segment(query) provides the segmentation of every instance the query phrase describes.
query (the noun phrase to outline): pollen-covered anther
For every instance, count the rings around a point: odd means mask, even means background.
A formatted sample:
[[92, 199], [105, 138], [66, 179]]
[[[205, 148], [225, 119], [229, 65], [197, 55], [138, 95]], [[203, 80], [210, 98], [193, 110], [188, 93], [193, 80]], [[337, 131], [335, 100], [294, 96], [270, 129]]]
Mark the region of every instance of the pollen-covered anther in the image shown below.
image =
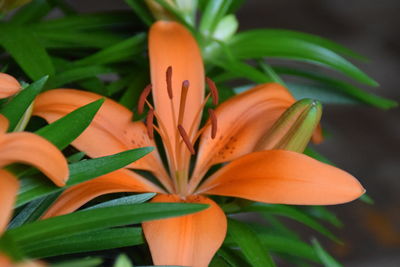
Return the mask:
[[179, 111], [178, 124], [182, 124], [183, 120], [186, 103], [186, 100], [189, 87], [190, 84], [188, 80], [186, 80], [182, 82], [181, 96], [180, 101]]
[[171, 100], [173, 98], [172, 81], [172, 66], [169, 66], [166, 71], [166, 80], [168, 95]]
[[150, 139], [153, 139], [154, 137], [154, 126], [153, 122], [154, 118], [154, 109], [150, 109], [147, 115], [146, 120], [147, 131]]
[[145, 87], [145, 88], [142, 92], [139, 98], [138, 105], [138, 113], [141, 114], [143, 113], [144, 109], [144, 107], [146, 100], [152, 89], [152, 85], [150, 84]]
[[213, 140], [216, 136], [217, 132], [217, 118], [214, 110], [212, 109], [208, 109], [209, 118], [211, 123], [211, 137]]
[[194, 155], [195, 153], [195, 151], [193, 145], [190, 140], [188, 136], [186, 131], [185, 130], [182, 125], [178, 125], [178, 129], [179, 133], [191, 154]]
[[213, 105], [218, 105], [219, 99], [218, 89], [217, 88], [214, 82], [208, 77], [206, 77], [206, 82], [209, 88], [211, 93], [212, 101]]

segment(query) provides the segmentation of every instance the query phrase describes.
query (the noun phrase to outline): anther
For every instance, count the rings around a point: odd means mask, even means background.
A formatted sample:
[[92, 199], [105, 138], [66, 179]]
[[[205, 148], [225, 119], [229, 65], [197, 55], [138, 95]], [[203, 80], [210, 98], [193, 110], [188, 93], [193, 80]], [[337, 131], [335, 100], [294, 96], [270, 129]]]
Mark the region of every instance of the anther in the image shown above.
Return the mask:
[[144, 107], [146, 100], [152, 89], [152, 85], [150, 84], [145, 87], [145, 88], [142, 92], [139, 99], [138, 104], [138, 113], [141, 114], [143, 113]]
[[178, 130], [183, 140], [191, 154], [194, 155], [195, 153], [194, 147], [193, 146], [189, 139], [189, 138], [185, 130], [182, 125], [178, 125]]
[[217, 88], [215, 84], [210, 78], [206, 77], [206, 82], [210, 90], [212, 98], [212, 101], [213, 105], [218, 105], [219, 99], [218, 89]]
[[179, 111], [178, 124], [182, 124], [183, 120], [184, 113], [185, 109], [187, 95], [189, 87], [190, 84], [188, 80], [186, 80], [182, 82], [182, 86], [180, 102]]
[[213, 109], [208, 109], [208, 112], [211, 123], [211, 137], [213, 140], [216, 136], [217, 132], [217, 118], [215, 113]]
[[170, 66], [167, 68], [166, 75], [166, 79], [168, 95], [171, 100], [173, 98], [172, 83], [172, 66]]
[[147, 115], [146, 120], [147, 131], [150, 138], [151, 139], [155, 138], [154, 137], [154, 126], [153, 128], [154, 110], [152, 109], [150, 109]]

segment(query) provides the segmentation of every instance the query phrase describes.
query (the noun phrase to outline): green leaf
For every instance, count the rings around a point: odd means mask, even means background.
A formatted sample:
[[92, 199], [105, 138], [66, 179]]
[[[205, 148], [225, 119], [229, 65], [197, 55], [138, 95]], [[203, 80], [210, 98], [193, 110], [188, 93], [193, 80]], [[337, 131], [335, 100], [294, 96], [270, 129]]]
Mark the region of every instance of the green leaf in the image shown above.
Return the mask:
[[147, 71], [148, 70], [142, 69], [142, 70], [135, 71], [136, 75], [130, 77], [130, 84], [126, 90], [124, 92], [119, 101], [119, 103], [123, 105], [129, 109], [132, 109], [136, 107], [139, 98], [141, 93], [145, 87], [149, 82], [149, 75]]
[[9, 121], [9, 131], [13, 131], [16, 126], [24, 114], [27, 109], [31, 104], [35, 98], [41, 91], [49, 76], [46, 76], [36, 81], [31, 84], [8, 102], [1, 110], [0, 113], [4, 115]]
[[145, 203], [141, 204], [125, 205], [88, 210], [50, 218], [45, 220], [37, 221], [8, 231], [8, 234], [19, 244], [33, 243], [35, 242], [40, 243], [45, 240], [64, 237], [80, 233], [125, 225], [140, 223], [146, 221], [184, 215], [200, 211], [208, 208], [208, 205], [201, 204], [177, 203]]
[[370, 93], [364, 91], [351, 84], [338, 80], [331, 78], [319, 73], [311, 72], [303, 70], [287, 68], [288, 67], [274, 67], [274, 70], [278, 73], [283, 75], [287, 75], [301, 77], [322, 83], [323, 85], [328, 86], [333, 90], [336, 90], [352, 97], [357, 100], [370, 105], [385, 109], [396, 107], [398, 104], [397, 102], [392, 100], [380, 97]]
[[207, 1], [203, 14], [200, 21], [199, 28], [200, 32], [205, 36], [211, 36], [219, 23], [226, 13], [228, 9], [232, 2], [231, 0], [215, 0], [213, 1]]
[[314, 248], [308, 244], [302, 241], [295, 238], [291, 238], [280, 234], [275, 232], [274, 229], [267, 228], [269, 227], [258, 225], [253, 224], [249, 226], [256, 232], [258, 237], [261, 241], [261, 243], [271, 251], [277, 253], [281, 253], [313, 261], [319, 263], [320, 261], [314, 250]]
[[142, 1], [130, 0], [125, 0], [125, 1], [134, 11], [144, 23], [148, 26], [152, 25], [154, 20], [152, 16], [147, 8], [143, 3]]
[[372, 199], [369, 195], [365, 194], [363, 195], [362, 195], [359, 199], [364, 202], [368, 204], [373, 205], [374, 203], [373, 197]]
[[56, 75], [50, 79], [47, 88], [55, 88], [67, 85], [67, 84], [85, 79], [87, 78], [96, 77], [97, 75], [104, 74], [112, 72], [112, 70], [108, 68], [103, 66], [93, 65], [94, 66], [74, 67], [72, 68]]
[[224, 69], [229, 72], [233, 74], [235, 76], [228, 77], [232, 79], [233, 77], [240, 78], [246, 78], [254, 82], [258, 83], [262, 83], [273, 82], [273, 79], [269, 77], [262, 72], [251, 66], [245, 63], [235, 60], [223, 60], [211, 59], [210, 62], [215, 65]]
[[136, 204], [145, 202], [149, 200], [154, 197], [157, 193], [142, 193], [144, 194], [139, 194], [131, 196], [123, 197], [116, 199], [108, 201], [86, 208], [86, 210], [98, 208], [107, 207], [117, 206], [121, 205]]
[[[265, 62], [265, 60], [260, 60], [258, 63], [263, 71], [272, 81], [280, 84], [286, 87], [287, 87], [283, 80], [281, 78], [274, 70], [270, 65]], [[298, 99], [302, 99], [300, 98], [295, 98]]]
[[125, 227], [123, 228], [107, 229], [91, 231], [83, 233], [79, 233], [58, 238], [53, 238], [44, 240], [38, 243], [26, 243], [22, 244], [23, 251], [30, 257], [37, 258], [41, 258], [78, 253], [87, 252], [132, 246], [142, 244], [144, 241], [142, 231], [140, 227]]
[[[232, 249], [225, 246], [222, 246], [218, 251], [216, 255], [218, 257], [219, 257], [231, 267], [239, 267], [248, 266], [248, 262], [243, 258], [242, 253], [238, 253], [237, 249]], [[215, 267], [219, 267], [217, 264]]]
[[48, 14], [51, 10], [52, 6], [50, 5], [50, 1], [42, 0], [35, 0], [20, 9], [12, 16], [11, 21], [12, 24], [21, 24], [30, 23], [38, 20], [42, 18]]
[[36, 135], [37, 134], [47, 139], [61, 150], [65, 148], [83, 132], [90, 124], [97, 112], [100, 108], [104, 101], [104, 99], [100, 99], [77, 109], [56, 121], [36, 131]]
[[341, 267], [342, 265], [337, 262], [332, 256], [327, 253], [316, 239], [313, 239], [312, 242], [315, 251], [325, 267]]
[[303, 39], [297, 39], [287, 35], [279, 34], [265, 30], [251, 30], [235, 35], [230, 41], [228, 45], [232, 50], [232, 52], [236, 57], [244, 59], [249, 58], [275, 57], [310, 62], [328, 67], [344, 74], [362, 83], [373, 86], [377, 86], [379, 84], [351, 63], [334, 51], [309, 40]]
[[321, 206], [305, 206], [303, 209], [309, 214], [314, 217], [325, 221], [328, 222], [334, 226], [338, 227], [342, 227], [343, 225], [343, 223], [339, 220], [335, 214], [327, 209], [327, 207]]
[[195, 34], [196, 31], [193, 26], [194, 21], [191, 20], [193, 19], [189, 16], [188, 16], [182, 12], [174, 6], [170, 4], [170, 2], [163, 0], [153, 0], [155, 1], [162, 6], [162, 7], [173, 15], [175, 16], [176, 20], [187, 27], [192, 33], [193, 34]]
[[116, 154], [95, 159], [85, 160], [75, 163], [69, 165], [70, 176], [66, 186], [62, 187], [57, 187], [47, 180], [42, 177], [28, 176], [30, 177], [22, 177], [20, 190], [16, 204], [17, 207], [22, 205], [37, 198], [42, 197], [51, 193], [58, 192], [69, 187], [100, 176], [124, 167], [146, 155], [152, 151], [153, 147], [145, 147], [143, 148], [133, 149]]
[[55, 71], [51, 59], [35, 34], [24, 26], [16, 26], [3, 24], [0, 28], [1, 33], [0, 38], [0, 43], [4, 48], [13, 58], [24, 71], [33, 81], [47, 75], [53, 75]]
[[335, 166], [334, 165], [328, 158], [327, 158], [318, 152], [314, 149], [310, 147], [307, 147], [304, 152], [304, 154], [320, 161], [327, 164]]
[[60, 194], [58, 192], [53, 194], [52, 194], [39, 199], [36, 199], [26, 205], [13, 219], [9, 225], [9, 229], [15, 228], [20, 226], [26, 223], [32, 222], [40, 218], [43, 214], [57, 198]]
[[287, 30], [283, 29], [261, 29], [252, 31], [254, 34], [268, 38], [268, 36], [273, 36], [289, 38], [293, 40], [299, 40], [317, 45], [333, 51], [337, 53], [342, 55], [347, 56], [363, 61], [368, 61], [368, 59], [361, 55], [339, 44], [329, 40], [316, 35], [309, 34], [296, 31]]
[[49, 266], [52, 267], [78, 267], [76, 266], [83, 267], [90, 267], [101, 266], [99, 265], [103, 262], [102, 259], [98, 258], [92, 258], [88, 257], [90, 258], [79, 259], [71, 260], [63, 262], [57, 263], [53, 263]]
[[282, 216], [293, 219], [294, 220], [300, 222], [317, 231], [337, 242], [339, 241], [332, 232], [327, 229], [317, 221], [307, 214], [299, 209], [291, 206], [285, 205], [272, 204], [258, 203], [254, 203], [242, 209], [245, 211], [249, 211], [264, 212], [271, 214]]
[[69, 163], [75, 163], [81, 161], [85, 156], [86, 155], [85, 152], [78, 152], [68, 157], [67, 159]]
[[257, 266], [261, 267], [276, 266], [265, 248], [263, 246], [256, 233], [251, 230], [246, 224], [230, 219], [228, 222], [228, 234], [232, 239], [239, 247], [247, 259], [251, 266], [257, 267]]
[[47, 30], [42, 30], [40, 31], [35, 31], [35, 35], [36, 35], [40, 38], [42, 45], [48, 48], [66, 49], [77, 48], [100, 48], [100, 49], [108, 47], [124, 40], [125, 39], [122, 35], [118, 35], [115, 33], [93, 31], [95, 32], [80, 32], [65, 30], [61, 31]]
[[141, 53], [145, 47], [146, 34], [142, 33], [134, 36], [116, 44], [106, 48], [96, 53], [75, 62], [74, 61], [74, 66], [89, 65], [100, 65], [114, 63], [114, 62], [129, 61], [133, 60], [134, 55]]
[[2, 233], [0, 237], [0, 251], [2, 255], [6, 255], [10, 257], [13, 261], [20, 261], [25, 258], [25, 255], [18, 245], [12, 237], [6, 233]]
[[120, 254], [122, 255], [119, 255], [115, 262], [113, 267], [133, 267], [133, 265], [130, 260], [125, 254]]
[[98, 29], [103, 29], [119, 27], [124, 27], [128, 26], [132, 24], [132, 16], [130, 13], [123, 11], [112, 11], [107, 13], [85, 14], [77, 14], [49, 20], [42, 21], [30, 26], [36, 31], [63, 31], [67, 29], [70, 31], [92, 31]]
[[355, 105], [363, 103], [341, 92], [320, 84], [298, 83], [288, 82], [286, 86], [295, 98], [298, 99], [308, 98], [312, 97], [312, 99], [318, 100], [324, 104], [332, 104], [351, 105]]

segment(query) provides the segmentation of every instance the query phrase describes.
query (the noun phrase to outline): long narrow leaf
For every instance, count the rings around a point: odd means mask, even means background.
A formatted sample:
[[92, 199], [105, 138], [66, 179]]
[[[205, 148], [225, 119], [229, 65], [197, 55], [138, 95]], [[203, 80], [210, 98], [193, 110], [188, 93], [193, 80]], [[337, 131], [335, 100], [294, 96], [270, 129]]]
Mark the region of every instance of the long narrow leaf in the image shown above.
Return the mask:
[[339, 240], [335, 237], [333, 233], [327, 229], [317, 221], [304, 212], [300, 210], [290, 206], [284, 205], [275, 205], [260, 203], [255, 203], [251, 205], [244, 208], [245, 211], [250, 211], [265, 212], [271, 214], [287, 217], [302, 223], [319, 232], [323, 234], [333, 240], [339, 243]]
[[395, 101], [377, 96], [373, 94], [366, 92], [348, 83], [328, 77], [322, 74], [297, 69], [293, 69], [285, 67], [274, 67], [274, 70], [278, 73], [282, 75], [287, 75], [301, 77], [319, 82], [332, 88], [332, 90], [336, 90], [352, 97], [367, 104], [381, 108], [386, 109], [395, 107], [399, 104]]
[[154, 149], [150, 147], [140, 148], [126, 151], [113, 155], [82, 161], [69, 165], [70, 173], [70, 177], [65, 187], [60, 188], [55, 186], [46, 179], [38, 179], [41, 177], [22, 177], [21, 182], [21, 186], [16, 205], [17, 207], [35, 199], [48, 195], [48, 194], [60, 191], [69, 187], [100, 176], [124, 167], [144, 156]]
[[275, 266], [274, 262], [268, 253], [266, 248], [264, 248], [256, 233], [251, 230], [246, 224], [233, 220], [229, 220], [228, 225], [228, 234], [232, 239], [239, 247], [247, 259], [251, 266], [258, 267], [262, 267]]
[[236, 57], [244, 59], [250, 58], [274, 57], [311, 62], [325, 66], [342, 73], [362, 83], [373, 86], [378, 86], [377, 82], [372, 79], [358, 68], [334, 51], [326, 48], [317, 43], [313, 43], [306, 40], [296, 39], [289, 36], [270, 34], [266, 34], [264, 31], [248, 31], [235, 35], [230, 41], [229, 46]]
[[37, 134], [45, 138], [51, 142], [61, 150], [67, 146], [81, 134], [89, 125], [100, 108], [104, 101], [104, 99], [100, 99], [77, 109], [56, 121], [36, 131], [36, 135]]
[[139, 194], [131, 196], [124, 197], [104, 202], [90, 207], [85, 210], [106, 207], [118, 206], [120, 205], [137, 204], [142, 203], [147, 201], [154, 197], [157, 194], [153, 193], [142, 193], [144, 194]]
[[332, 256], [327, 253], [316, 239], [313, 239], [312, 242], [315, 250], [318, 256], [324, 265], [326, 267], [342, 267], [342, 265], [337, 262]]
[[98, 230], [106, 228], [139, 223], [145, 221], [184, 215], [203, 210], [209, 206], [203, 204], [175, 203], [144, 203], [142, 204], [123, 205], [115, 207], [106, 207], [102, 208], [76, 212], [71, 214], [54, 217], [44, 220], [31, 223], [11, 230], [7, 232], [13, 238], [15, 242], [22, 244], [30, 242], [42, 242], [45, 240], [63, 237], [84, 232]]
[[80, 233], [63, 237], [45, 240], [38, 243], [26, 243], [22, 244], [22, 249], [29, 257], [40, 258], [77, 253], [110, 249], [131, 246], [144, 243], [142, 229], [138, 227], [127, 227], [125, 228], [108, 229], [92, 231], [85, 233]]
[[27, 204], [13, 219], [9, 225], [9, 229], [15, 228], [29, 222], [32, 222], [40, 218], [43, 214], [57, 198], [59, 195], [59, 193], [55, 193], [50, 195], [39, 199], [34, 200]]
[[70, 83], [79, 81], [85, 79], [95, 77], [102, 74], [110, 73], [113, 71], [112, 70], [108, 68], [103, 66], [93, 65], [94, 66], [77, 67], [64, 71], [63, 72], [56, 75], [50, 79], [47, 88], [55, 88], [64, 86]]
[[25, 112], [32, 103], [34, 99], [41, 91], [49, 76], [45, 76], [39, 80], [35, 81], [17, 95], [2, 108], [0, 112], [2, 114], [9, 120], [9, 131], [13, 130], [19, 122]]
[[35, 34], [24, 26], [18, 26], [9, 24], [7, 25], [2, 25], [0, 28], [1, 33], [0, 38], [0, 43], [4, 48], [14, 59], [24, 71], [33, 81], [47, 75], [53, 75], [55, 71], [51, 59]]
[[112, 46], [104, 49], [96, 53], [89, 56], [73, 63], [77, 66], [86, 65], [100, 65], [123, 61], [128, 61], [132, 60], [134, 55], [140, 53], [144, 50], [145, 44], [145, 34], [141, 33], [143, 34], [138, 34], [134, 36]]

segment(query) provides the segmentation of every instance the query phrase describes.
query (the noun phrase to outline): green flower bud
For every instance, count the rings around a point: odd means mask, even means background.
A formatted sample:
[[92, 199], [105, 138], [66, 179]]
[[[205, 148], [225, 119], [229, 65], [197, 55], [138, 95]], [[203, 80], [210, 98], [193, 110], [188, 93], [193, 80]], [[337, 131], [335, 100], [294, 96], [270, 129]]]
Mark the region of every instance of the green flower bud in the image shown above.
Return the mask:
[[256, 147], [259, 150], [265, 150], [280, 149], [289, 150], [302, 153], [306, 147], [310, 140], [316, 127], [318, 126], [322, 113], [322, 106], [320, 102], [310, 99], [303, 99], [298, 101], [285, 111], [270, 129], [263, 138], [261, 138]]

